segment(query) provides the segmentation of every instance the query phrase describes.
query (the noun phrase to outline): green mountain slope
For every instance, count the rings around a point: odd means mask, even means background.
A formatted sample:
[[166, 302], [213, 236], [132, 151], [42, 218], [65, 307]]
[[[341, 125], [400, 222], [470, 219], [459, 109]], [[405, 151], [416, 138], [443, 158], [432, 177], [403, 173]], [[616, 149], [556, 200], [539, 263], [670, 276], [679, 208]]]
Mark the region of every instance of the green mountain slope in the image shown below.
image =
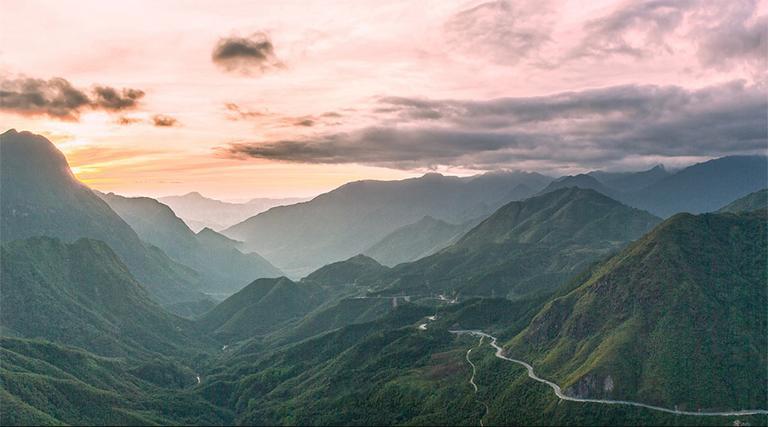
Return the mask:
[[262, 277], [279, 277], [283, 274], [262, 257], [255, 253], [245, 254], [228, 244], [226, 240], [216, 239], [209, 235], [214, 231], [201, 231], [203, 238], [198, 237], [169, 207], [153, 199], [145, 197], [128, 198], [111, 193], [96, 193], [135, 230], [141, 239], [162, 249], [169, 257], [178, 262], [201, 272], [204, 291], [213, 292], [235, 292], [253, 280]]
[[429, 216], [426, 216], [417, 222], [397, 229], [363, 252], [386, 266], [393, 266], [405, 262], [414, 261], [434, 253], [448, 246], [460, 238], [462, 234], [469, 230], [472, 225], [476, 225], [475, 221], [459, 225], [455, 225]]
[[202, 344], [206, 340], [197, 338], [198, 332], [192, 323], [168, 313], [150, 299], [146, 291], [133, 277], [125, 266], [104, 242], [81, 238], [73, 243], [64, 243], [57, 239], [38, 237], [2, 244], [1, 277], [0, 319], [4, 333], [31, 338], [40, 338], [81, 347], [98, 354], [110, 356], [156, 353], [167, 354], [193, 354], [205, 348]]
[[184, 385], [160, 386], [141, 378], [142, 369], [121, 358], [104, 358], [74, 347], [63, 346], [46, 341], [11, 338], [0, 338], [0, 407], [0, 425], [125, 425], [226, 424], [231, 422], [231, 414], [213, 406], [189, 390], [195, 381], [192, 371], [183, 373]]
[[164, 304], [205, 299], [204, 295], [198, 291], [201, 284], [199, 275], [194, 271], [171, 260], [158, 248], [144, 244], [127, 223], [123, 220], [88, 188], [74, 178], [62, 153], [49, 141], [42, 136], [10, 130], [0, 135], [0, 233], [4, 242], [36, 236], [56, 237], [68, 242], [84, 237], [105, 241], [128, 267], [133, 275], [145, 286], [155, 300]]
[[768, 312], [767, 272], [768, 246], [768, 214], [765, 210], [746, 214], [680, 214], [671, 218], [606, 262], [574, 290], [548, 303], [525, 330], [510, 343], [510, 353], [527, 360], [545, 377], [554, 379], [571, 395], [631, 400], [678, 408], [720, 410], [764, 408], [768, 391]]
[[768, 209], [768, 189], [763, 189], [749, 194], [732, 202], [718, 210], [719, 213], [728, 212], [733, 213], [748, 212], [760, 209]]
[[288, 322], [297, 320], [322, 303], [325, 297], [325, 291], [317, 285], [300, 282], [294, 282], [286, 277], [272, 279], [258, 279], [225, 300], [201, 317], [198, 323], [201, 328], [218, 336], [223, 341], [229, 342], [269, 333]]
[[572, 187], [558, 190], [522, 201], [509, 203], [462, 237], [458, 242], [435, 254], [412, 263], [397, 266], [389, 273], [379, 278], [378, 283], [381, 290], [395, 291], [408, 290], [417, 293], [435, 293], [453, 290], [466, 295], [507, 296], [514, 298], [528, 297], [532, 294], [551, 292], [588, 265], [642, 235], [658, 223], [659, 219], [643, 211], [631, 208], [594, 191]]
[[[520, 331], [537, 311], [530, 310], [538, 303], [515, 302], [499, 299], [485, 299], [439, 308], [437, 319], [425, 330], [418, 328], [418, 324], [434, 313], [433, 308], [404, 303], [386, 316], [375, 321], [347, 326], [335, 331], [273, 351], [259, 346], [246, 346], [236, 350], [211, 370], [199, 392], [212, 403], [232, 411], [237, 424], [308, 425], [476, 425], [484, 418], [484, 425], [712, 425], [731, 424], [737, 419], [743, 422], [760, 422], [760, 417], [706, 418], [675, 416], [642, 409], [608, 405], [559, 402], [548, 387], [529, 380], [524, 369], [515, 364], [495, 359], [487, 343], [479, 348], [477, 339], [455, 336], [446, 331], [452, 325], [482, 328], [490, 331], [499, 328], [507, 331], [493, 333], [512, 334]], [[469, 348], [475, 368], [474, 380], [478, 387], [477, 393], [468, 382], [474, 371], [467, 361]]]

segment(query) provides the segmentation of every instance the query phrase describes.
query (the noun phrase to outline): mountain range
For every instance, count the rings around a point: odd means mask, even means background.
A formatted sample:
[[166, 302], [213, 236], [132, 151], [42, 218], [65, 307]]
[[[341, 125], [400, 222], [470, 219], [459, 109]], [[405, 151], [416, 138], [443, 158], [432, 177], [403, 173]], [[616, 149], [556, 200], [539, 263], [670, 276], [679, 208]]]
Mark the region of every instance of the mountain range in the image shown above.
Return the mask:
[[[768, 389], [768, 201], [765, 188], [766, 157], [738, 156], [715, 159], [673, 173], [661, 167], [635, 173], [597, 172], [554, 179], [535, 174], [497, 173], [461, 178], [432, 174], [408, 180], [354, 182], [306, 202], [269, 209], [223, 232], [203, 227], [196, 234], [170, 206], [149, 198], [131, 198], [96, 192], [74, 178], [63, 155], [44, 137], [12, 131], [0, 135], [0, 409], [0, 424], [266, 425], [766, 425]], [[269, 263], [291, 266], [292, 280]], [[223, 298], [219, 303], [203, 292]]]
[[398, 181], [362, 181], [349, 183], [306, 202], [288, 206], [276, 207], [222, 231], [225, 235], [245, 242], [246, 247], [261, 254], [291, 276], [302, 276], [328, 263], [351, 257], [364, 251], [400, 227], [412, 224], [428, 215], [447, 222], [458, 224], [488, 215], [506, 202], [533, 194], [536, 190], [519, 194], [520, 187], [542, 189], [551, 179], [535, 173], [493, 173], [468, 178], [450, 177], [437, 174], [428, 174], [423, 177]]

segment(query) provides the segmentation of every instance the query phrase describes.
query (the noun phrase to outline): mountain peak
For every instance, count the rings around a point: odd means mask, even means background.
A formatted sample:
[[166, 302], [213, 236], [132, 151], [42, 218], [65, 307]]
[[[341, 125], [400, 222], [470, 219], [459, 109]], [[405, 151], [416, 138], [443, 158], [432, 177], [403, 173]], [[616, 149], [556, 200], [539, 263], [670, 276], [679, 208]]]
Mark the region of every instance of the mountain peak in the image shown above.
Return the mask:
[[197, 191], [194, 191], [187, 193], [180, 197], [196, 198], [203, 199], [207, 199], [207, 198]]
[[420, 178], [425, 179], [441, 179], [445, 177], [443, 174], [436, 172], [428, 172], [430, 173], [426, 173]]
[[0, 139], [0, 151], [3, 164], [2, 177], [26, 182], [37, 182], [41, 181], [52, 182], [63, 185], [72, 182], [77, 182], [69, 167], [68, 163], [64, 155], [53, 143], [43, 136], [26, 131], [18, 132], [13, 128], [3, 133]]

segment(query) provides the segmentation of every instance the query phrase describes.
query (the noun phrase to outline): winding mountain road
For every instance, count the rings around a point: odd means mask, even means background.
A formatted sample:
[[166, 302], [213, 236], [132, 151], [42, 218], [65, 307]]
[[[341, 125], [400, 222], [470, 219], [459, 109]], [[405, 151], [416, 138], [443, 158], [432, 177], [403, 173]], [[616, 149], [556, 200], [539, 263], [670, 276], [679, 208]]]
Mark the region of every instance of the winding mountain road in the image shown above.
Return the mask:
[[[467, 350], [466, 359], [472, 368], [472, 374], [469, 380], [469, 384], [470, 383], [474, 389], [476, 396], [479, 390], [477, 385], [474, 380], [476, 375], [476, 365], [471, 361], [470, 356], [471, 351], [474, 347]], [[484, 406], [485, 410], [484, 414], [480, 418], [480, 426], [483, 427], [484, 426], [482, 418], [488, 414], [490, 409], [486, 403], [476, 398], [475, 400], [480, 403]], [[482, 346], [485, 337], [481, 336], [479, 342], [477, 346], [478, 348]]]
[[[634, 406], [677, 415], [700, 416], [735, 416], [758, 415], [768, 415], [768, 410], [760, 409], [718, 412], [690, 411], [684, 411], [655, 406], [636, 402], [619, 400], [577, 398], [565, 395], [557, 384], [537, 376], [532, 366], [526, 362], [505, 356], [502, 348], [498, 345], [496, 337], [478, 330], [451, 330], [448, 332], [459, 335], [469, 335], [481, 337], [486, 337], [490, 339], [490, 345], [496, 350], [495, 357], [521, 365], [527, 369], [528, 375], [531, 379], [549, 386], [554, 392], [559, 399], [566, 401], [614, 405]], [[474, 386], [474, 373], [471, 382]], [[469, 351], [466, 358], [469, 362]]]

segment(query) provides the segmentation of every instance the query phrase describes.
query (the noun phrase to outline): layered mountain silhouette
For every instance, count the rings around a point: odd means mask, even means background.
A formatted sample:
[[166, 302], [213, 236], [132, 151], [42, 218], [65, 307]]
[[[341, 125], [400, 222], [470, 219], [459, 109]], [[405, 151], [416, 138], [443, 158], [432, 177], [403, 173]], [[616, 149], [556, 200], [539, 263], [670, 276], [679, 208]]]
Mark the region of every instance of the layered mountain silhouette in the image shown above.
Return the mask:
[[161, 249], [144, 243], [130, 226], [103, 201], [72, 175], [64, 155], [46, 138], [26, 132], [10, 130], [0, 135], [0, 223], [0, 236], [4, 242], [36, 236], [58, 237], [68, 243], [84, 237], [105, 241], [141, 284], [145, 286], [155, 300], [165, 305], [185, 301], [196, 301], [207, 298], [199, 291], [202, 285], [200, 275], [195, 271], [171, 260]]
[[573, 290], [549, 302], [524, 331], [510, 343], [510, 352], [518, 357], [533, 360], [535, 369], [546, 377], [556, 379], [566, 392], [574, 396], [633, 400], [689, 410], [764, 407], [768, 377], [765, 367], [768, 363], [768, 292], [766, 285], [768, 281], [768, 212], [763, 210], [741, 214], [678, 214], [661, 224], [648, 234], [599, 266]]
[[211, 292], [235, 292], [256, 278], [282, 276], [282, 272], [270, 264], [267, 260], [255, 253], [244, 254], [236, 248], [237, 243], [205, 227], [198, 236], [167, 206], [154, 199], [144, 197], [128, 198], [111, 193], [107, 194], [96, 193], [135, 230], [141, 239], [160, 248], [172, 259], [191, 268], [201, 271], [204, 290]]
[[349, 183], [304, 203], [273, 208], [223, 231], [225, 235], [245, 242], [247, 248], [261, 254], [282, 270], [293, 276], [302, 276], [330, 262], [346, 259], [364, 251], [400, 227], [414, 223], [426, 216], [457, 224], [488, 215], [505, 203], [523, 197], [519, 191], [522, 186], [532, 189], [528, 196], [542, 188], [551, 180], [547, 177], [532, 173], [495, 173], [466, 178], [428, 174], [423, 177], [398, 181], [361, 181]]
[[162, 197], [157, 200], [171, 207], [176, 214], [193, 230], [197, 232], [205, 228], [220, 230], [233, 225], [276, 206], [288, 205], [306, 201], [308, 198], [257, 198], [241, 203], [226, 202], [206, 197], [197, 192], [191, 192], [184, 195]]
[[626, 206], [596, 191], [571, 187], [554, 191], [522, 201], [507, 204], [462, 237], [458, 242], [435, 254], [414, 262], [398, 266], [379, 280], [380, 289], [432, 292], [457, 291], [467, 295], [506, 296], [515, 298], [556, 289], [570, 277], [591, 263], [641, 236], [659, 222], [658, 218], [646, 212]]

